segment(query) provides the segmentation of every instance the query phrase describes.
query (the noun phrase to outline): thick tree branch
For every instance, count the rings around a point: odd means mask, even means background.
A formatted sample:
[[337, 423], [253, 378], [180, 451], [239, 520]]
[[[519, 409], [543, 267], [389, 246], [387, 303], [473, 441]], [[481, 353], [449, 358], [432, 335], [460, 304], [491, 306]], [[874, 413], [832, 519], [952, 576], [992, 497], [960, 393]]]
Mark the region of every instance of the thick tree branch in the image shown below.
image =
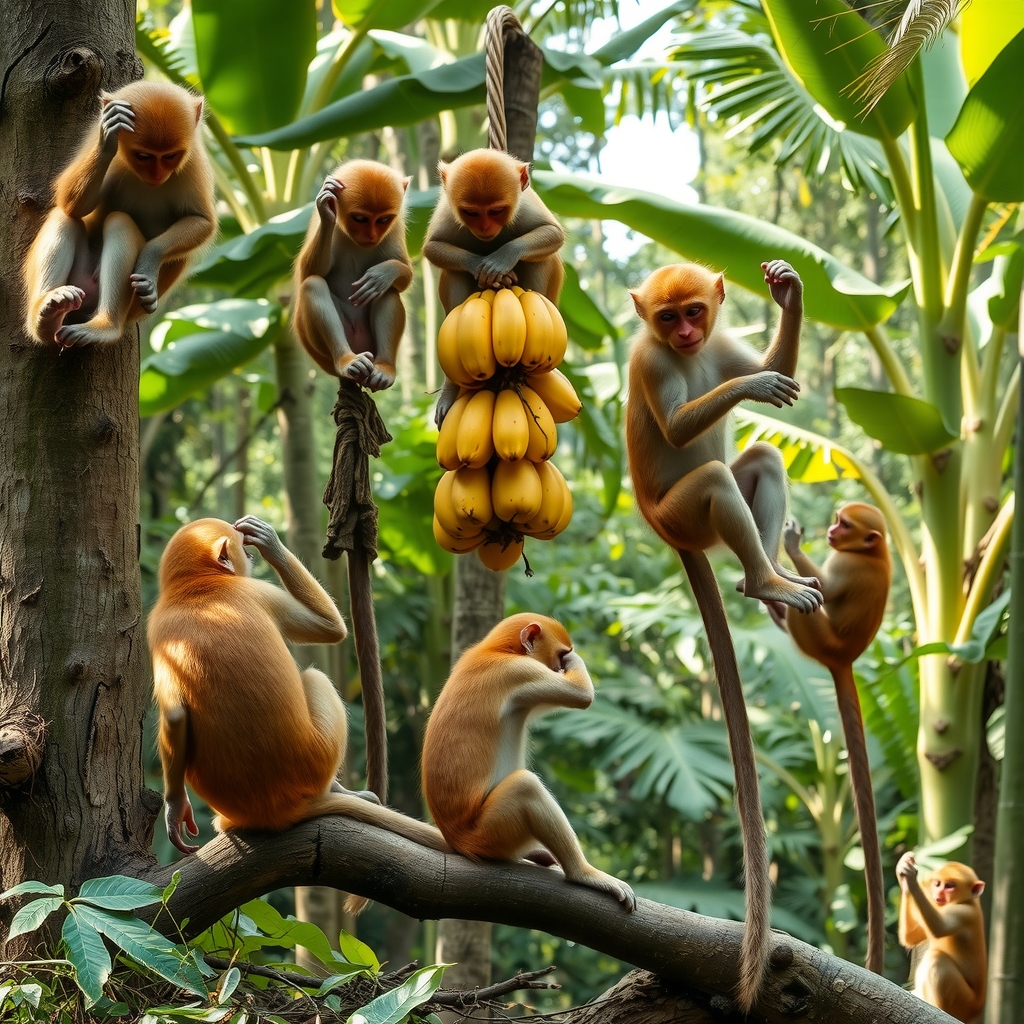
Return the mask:
[[[175, 921], [187, 920], [185, 935], [193, 936], [242, 903], [273, 889], [298, 884], [328, 885], [377, 900], [417, 918], [463, 918], [541, 929], [612, 955], [692, 990], [728, 997], [737, 983], [742, 924], [714, 919], [640, 899], [635, 913], [627, 914], [613, 900], [590, 889], [566, 883], [558, 872], [528, 864], [502, 865], [475, 863], [464, 857], [427, 850], [385, 831], [338, 816], [307, 821], [280, 835], [239, 832], [221, 835], [188, 859], [147, 873], [157, 883], [166, 883], [175, 869], [182, 877], [168, 907]], [[754, 1009], [771, 1024], [796, 1024], [827, 1021], [831, 1024], [947, 1024], [953, 1020], [886, 980], [780, 932], [774, 932], [769, 970]]]

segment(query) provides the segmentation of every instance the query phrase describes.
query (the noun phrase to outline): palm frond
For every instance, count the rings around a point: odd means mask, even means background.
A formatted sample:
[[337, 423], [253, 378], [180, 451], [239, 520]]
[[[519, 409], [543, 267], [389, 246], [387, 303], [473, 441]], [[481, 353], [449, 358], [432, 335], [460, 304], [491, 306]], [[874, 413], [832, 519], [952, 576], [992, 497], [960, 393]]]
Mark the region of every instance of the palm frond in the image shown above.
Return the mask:
[[889, 37], [886, 50], [877, 56], [849, 87], [849, 94], [866, 102], [862, 114], [868, 113], [882, 98], [887, 90], [907, 69], [922, 49], [930, 48], [970, 0], [908, 0], [902, 15]]

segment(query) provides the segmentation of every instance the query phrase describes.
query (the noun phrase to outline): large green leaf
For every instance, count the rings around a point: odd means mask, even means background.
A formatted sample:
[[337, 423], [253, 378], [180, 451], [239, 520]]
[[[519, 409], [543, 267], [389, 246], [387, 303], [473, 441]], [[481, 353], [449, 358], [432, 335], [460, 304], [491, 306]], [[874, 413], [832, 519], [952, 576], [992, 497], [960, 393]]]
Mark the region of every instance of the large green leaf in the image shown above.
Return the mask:
[[48, 896], [33, 900], [17, 912], [11, 922], [7, 937], [8, 941], [18, 936], [35, 930], [46, 918], [51, 913], [61, 907], [64, 903], [64, 898], [57, 896]]
[[790, 69], [834, 120], [854, 131], [878, 139], [897, 138], [916, 117], [917, 104], [904, 75], [891, 85], [879, 103], [866, 115], [862, 114], [864, 103], [852, 95], [852, 87], [871, 61], [884, 52], [886, 45], [883, 39], [859, 13], [841, 0], [761, 0], [778, 48]]
[[90, 1007], [102, 997], [102, 986], [109, 977], [111, 970], [111, 959], [100, 934], [84, 913], [90, 908], [72, 906], [62, 928], [62, 937], [67, 948], [68, 959], [74, 966], [76, 980], [86, 998], [86, 1008]]
[[349, 1017], [349, 1024], [401, 1024], [408, 1019], [409, 1014], [431, 997], [440, 985], [443, 974], [449, 964], [441, 964], [419, 969], [399, 986], [377, 997]]
[[801, 430], [774, 418], [740, 407], [735, 410], [733, 416], [736, 426], [735, 440], [738, 447], [743, 450], [759, 440], [771, 444], [781, 451], [789, 479], [803, 483], [827, 482], [843, 478], [859, 479], [860, 473], [846, 452], [838, 446], [833, 446], [825, 438]]
[[[265, 300], [232, 299], [177, 310], [154, 329], [152, 340], [159, 349], [142, 361], [140, 382], [140, 414], [145, 417], [174, 408], [192, 393], [202, 390], [256, 356], [273, 341], [280, 322], [281, 308]], [[218, 307], [224, 312], [217, 314]]]
[[160, 902], [162, 893], [161, 888], [148, 882], [122, 875], [114, 875], [99, 878], [89, 879], [82, 883], [77, 899], [108, 910], [131, 911]]
[[316, 51], [317, 5], [314, 0], [292, 0], [284, 4], [276, 0], [193, 0], [191, 7], [200, 76], [207, 99], [232, 133], [266, 132], [292, 121], [303, 97], [308, 66]]
[[996, 56], [1011, 39], [1024, 28], [1024, 4], [1018, 0], [995, 2], [968, 3], [959, 15], [959, 47], [961, 60], [968, 85], [973, 86], [985, 72]]
[[843, 329], [862, 330], [888, 320], [908, 290], [906, 283], [881, 287], [840, 263], [831, 254], [783, 228], [734, 211], [697, 204], [682, 203], [651, 193], [617, 187], [585, 177], [538, 171], [534, 175], [534, 187], [553, 211], [566, 216], [617, 220], [691, 259], [724, 269], [729, 279], [760, 295], [769, 297], [759, 264], [770, 257], [787, 259], [803, 278], [805, 311], [808, 317]]
[[1024, 161], [1024, 107], [1020, 95], [1024, 62], [1024, 31], [1020, 31], [1000, 52], [967, 95], [956, 121], [946, 138], [947, 146], [960, 165], [968, 182], [976, 193], [989, 201], [1016, 202], [1024, 199], [1024, 174], [1020, 171]]
[[594, 300], [589, 291], [583, 288], [576, 270], [571, 264], [566, 263], [564, 283], [559, 296], [558, 306], [566, 323], [570, 338], [587, 351], [601, 348], [605, 338], [614, 338], [618, 336], [618, 331]]
[[843, 404], [849, 417], [871, 437], [880, 442], [887, 450], [909, 455], [927, 454], [946, 447], [960, 436], [948, 428], [939, 409], [930, 403], [914, 397], [888, 392], [881, 392], [857, 388], [836, 388], [835, 394], [838, 401]]
[[398, 30], [431, 13], [441, 0], [332, 0], [332, 7], [339, 20], [349, 27], [364, 27], [368, 25], [378, 29]]

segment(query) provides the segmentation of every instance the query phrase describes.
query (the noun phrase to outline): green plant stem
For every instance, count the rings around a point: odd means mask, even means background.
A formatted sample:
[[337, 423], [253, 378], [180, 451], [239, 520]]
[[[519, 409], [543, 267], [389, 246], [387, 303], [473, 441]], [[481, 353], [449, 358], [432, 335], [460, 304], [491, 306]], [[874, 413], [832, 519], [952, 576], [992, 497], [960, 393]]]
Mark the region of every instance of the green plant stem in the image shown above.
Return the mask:
[[1017, 410], [1021, 378], [1019, 363], [1015, 368], [1009, 382], [996, 418], [993, 434], [993, 444], [994, 454], [1001, 466], [1003, 457], [1008, 447], [1017, 418]]
[[[993, 324], [991, 333], [983, 355], [981, 380], [979, 394], [978, 414], [984, 421], [996, 412], [1000, 370], [1007, 332], [1004, 326]], [[1019, 365], [1014, 371], [1019, 373]]]
[[[965, 341], [965, 315], [967, 298], [977, 239], [987, 207], [987, 201], [973, 193], [958, 236], [946, 289], [945, 310], [940, 327], [940, 334], [944, 342], [954, 338], [958, 344]], [[973, 345], [964, 344], [964, 372], [972, 382], [977, 378], [977, 352]], [[975, 387], [973, 397], [977, 396]]]
[[804, 803], [816, 824], [820, 822], [822, 811], [822, 803], [820, 798], [796, 779], [794, 775], [763, 752], [755, 748], [755, 758], [778, 778], [782, 782]]
[[358, 27], [352, 31], [345, 43], [339, 47], [331, 63], [303, 113], [307, 115], [321, 110], [326, 104], [359, 43], [365, 38], [373, 23], [377, 12], [388, 0], [378, 0], [363, 17]]
[[878, 356], [892, 386], [897, 393], [908, 396], [913, 397], [914, 393], [910, 380], [901, 362], [892, 347], [882, 325], [878, 324], [864, 330], [865, 335]]
[[976, 618], [990, 603], [992, 590], [1001, 575], [1011, 538], [1015, 507], [1015, 495], [1011, 493], [1000, 509], [991, 530], [988, 544], [978, 566], [964, 609], [954, 643], [963, 644], [969, 640]]
[[230, 137], [223, 124], [211, 109], [207, 115], [207, 124], [234, 170], [252, 208], [253, 215], [257, 223], [263, 223], [267, 219], [265, 207], [262, 195], [247, 167], [241, 153]]
[[889, 167], [890, 177], [899, 207], [904, 236], [911, 251], [912, 270], [916, 257], [917, 221], [918, 221], [914, 190], [903, 153], [897, 141], [885, 136], [881, 142]]
[[211, 161], [219, 194], [229, 206], [244, 233], [249, 234], [256, 226], [245, 206], [239, 202], [234, 190], [232, 179], [216, 160]]

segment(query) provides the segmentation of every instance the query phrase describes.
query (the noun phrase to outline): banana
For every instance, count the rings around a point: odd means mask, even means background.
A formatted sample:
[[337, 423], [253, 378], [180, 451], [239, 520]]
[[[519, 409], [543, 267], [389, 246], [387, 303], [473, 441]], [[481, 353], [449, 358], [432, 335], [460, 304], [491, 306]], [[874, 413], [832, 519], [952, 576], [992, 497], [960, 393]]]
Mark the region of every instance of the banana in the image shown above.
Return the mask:
[[488, 304], [493, 306], [494, 300], [497, 294], [495, 290], [491, 289], [487, 289], [479, 293], [475, 293], [474, 297], [478, 296], [488, 302]]
[[455, 472], [451, 488], [451, 499], [455, 514], [462, 522], [467, 520], [480, 530], [492, 519], [493, 514], [490, 471], [485, 467], [477, 469], [466, 467]]
[[511, 290], [518, 299], [523, 294], [524, 290], [523, 288], [517, 285], [512, 285]]
[[516, 391], [509, 389], [504, 389], [498, 393], [494, 409], [492, 433], [494, 450], [501, 460], [513, 462], [523, 458], [526, 453], [530, 438], [527, 414], [522, 401]]
[[471, 468], [479, 468], [485, 466], [493, 454], [492, 428], [495, 400], [494, 392], [487, 390], [480, 390], [471, 397], [460, 418], [456, 438], [456, 450], [459, 461]]
[[456, 471], [448, 471], [441, 478], [436, 488], [434, 498], [434, 514], [441, 529], [451, 537], [461, 540], [479, 535], [481, 526], [466, 519], [460, 519], [455, 513], [452, 497], [452, 490]]
[[536, 466], [542, 489], [542, 502], [538, 513], [522, 525], [523, 532], [535, 536], [545, 534], [556, 527], [562, 514], [567, 490], [564, 479], [558, 469], [551, 462], [543, 462]]
[[525, 522], [533, 518], [540, 510], [543, 494], [540, 478], [533, 464], [524, 459], [516, 462], [499, 461], [494, 470], [491, 491], [494, 514], [506, 522]]
[[541, 463], [553, 455], [557, 446], [557, 433], [555, 423], [551, 413], [547, 406], [537, 393], [531, 388], [523, 386], [520, 393], [526, 415], [529, 439], [525, 457], [535, 464]]
[[561, 485], [563, 489], [563, 504], [561, 513], [555, 526], [549, 530], [533, 534], [537, 539], [550, 540], [560, 534], [568, 525], [571, 519], [573, 510], [573, 501], [571, 491], [559, 473]]
[[438, 463], [447, 470], [454, 470], [461, 468], [465, 463], [458, 457], [456, 440], [459, 426], [463, 414], [470, 401], [470, 394], [458, 398], [453, 404], [446, 415], [441, 427], [436, 447], [436, 455]]
[[469, 299], [463, 304], [457, 327], [457, 345], [458, 357], [469, 379], [481, 382], [493, 376], [496, 370], [496, 362], [491, 341], [491, 306], [483, 297], [475, 299]]
[[548, 358], [542, 366], [538, 368], [538, 372], [543, 372], [558, 366], [564, 358], [567, 347], [568, 338], [566, 326], [557, 306], [542, 293], [538, 293], [549, 312], [552, 323], [552, 343]]
[[527, 327], [527, 335], [520, 363], [527, 372], [536, 370], [547, 362], [552, 352], [554, 344], [554, 332], [550, 313], [544, 303], [543, 296], [534, 291], [525, 291], [519, 298], [525, 316]]
[[492, 343], [497, 363], [503, 366], [512, 366], [520, 361], [526, 341], [527, 329], [526, 318], [519, 300], [510, 289], [503, 289], [495, 294], [492, 311]]
[[458, 325], [463, 307], [459, 305], [448, 313], [438, 333], [437, 346], [437, 355], [439, 363], [448, 378], [461, 386], [472, 386], [476, 383], [469, 375], [459, 355], [458, 348]]
[[433, 532], [436, 543], [443, 549], [452, 553], [463, 553], [471, 551], [479, 547], [486, 539], [482, 530], [477, 535], [464, 538], [456, 538], [443, 529], [435, 514], [432, 523]]
[[574, 419], [583, 407], [572, 385], [562, 372], [557, 369], [553, 369], [547, 372], [536, 374], [530, 378], [530, 387], [544, 402], [551, 414], [555, 423], [562, 423]]
[[503, 548], [501, 542], [487, 542], [476, 549], [481, 562], [488, 568], [494, 571], [502, 571], [511, 567], [522, 556], [524, 540], [521, 536]]

